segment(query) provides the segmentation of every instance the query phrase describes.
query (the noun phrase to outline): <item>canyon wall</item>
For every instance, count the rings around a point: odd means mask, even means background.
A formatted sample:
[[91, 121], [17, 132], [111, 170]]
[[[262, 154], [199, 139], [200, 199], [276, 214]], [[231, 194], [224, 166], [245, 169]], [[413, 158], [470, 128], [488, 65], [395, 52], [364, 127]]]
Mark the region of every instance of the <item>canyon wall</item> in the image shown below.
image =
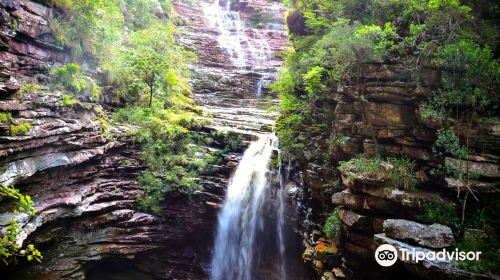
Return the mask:
[[[317, 124], [304, 127], [301, 135], [306, 141], [306, 148], [295, 166], [294, 185], [301, 185], [302, 189], [295, 188], [293, 194], [304, 218], [305, 240], [308, 245], [303, 257], [324, 279], [432, 279], [487, 279], [493, 276], [477, 275], [459, 269], [450, 262], [425, 262], [398, 261], [393, 267], [385, 268], [377, 264], [374, 257], [376, 248], [382, 244], [391, 244], [398, 248], [421, 251], [454, 248], [454, 237], [449, 227], [431, 223], [424, 217], [427, 211], [437, 211], [448, 204], [453, 206], [441, 215], [453, 215], [454, 209], [461, 207], [455, 197], [465, 194], [465, 185], [456, 179], [450, 178], [440, 179], [432, 175], [432, 170], [447, 162], [455, 162], [459, 160], [450, 157], [442, 158], [432, 151], [436, 137], [436, 132], [443, 124], [421, 119], [419, 112], [419, 104], [436, 89], [440, 72], [430, 67], [423, 67], [412, 73], [402, 71], [400, 65], [390, 64], [365, 64], [360, 66], [358, 74], [346, 79], [346, 85], [314, 103], [311, 111]], [[482, 174], [479, 178], [469, 182], [480, 202], [486, 199], [498, 199], [500, 171], [498, 143], [500, 139], [499, 125], [476, 125], [472, 127], [461, 127], [461, 131], [468, 131], [477, 140], [469, 141], [471, 150], [475, 151], [463, 165]], [[381, 154], [391, 157], [402, 157], [414, 160], [416, 167], [417, 188], [412, 189], [397, 189], [390, 185], [386, 177], [370, 177], [365, 174], [339, 170], [336, 165], [360, 154], [370, 156]], [[329, 241], [318, 229], [324, 222], [325, 214], [331, 212], [334, 208], [338, 209], [341, 222], [340, 236]], [[345, 141], [336, 142], [331, 140], [332, 135], [346, 136]], [[474, 208], [479, 204], [469, 196], [469, 207]], [[472, 233], [476, 229], [465, 229], [465, 234]], [[359, 93], [366, 99], [360, 100]], [[461, 137], [466, 141], [464, 132]]]
[[[43, 253], [42, 263], [21, 261], [19, 264], [1, 268], [1, 274], [8, 279], [110, 279], [114, 277], [132, 279], [207, 279], [217, 219], [217, 211], [222, 203], [229, 175], [240, 159], [242, 148], [226, 153], [216, 175], [202, 177], [204, 190], [188, 195], [169, 193], [159, 216], [145, 213], [138, 208], [137, 201], [143, 194], [142, 187], [134, 180], [144, 169], [139, 155], [140, 149], [126, 137], [131, 128], [114, 124], [101, 105], [84, 99], [73, 105], [64, 105], [61, 101], [65, 93], [50, 89], [49, 66], [60, 66], [71, 61], [71, 51], [59, 45], [51, 33], [50, 22], [59, 11], [44, 1], [24, 0], [0, 2], [0, 112], [11, 115], [13, 120], [0, 124], [0, 179], [2, 186], [14, 186], [32, 197], [36, 211], [34, 218], [22, 213], [13, 213], [7, 200], [1, 202], [0, 228], [4, 231], [13, 218], [21, 226], [20, 241], [24, 244], [34, 244]], [[265, 82], [262, 74], [272, 74], [274, 68], [281, 63], [279, 59], [267, 59], [268, 63], [255, 69], [256, 61], [249, 59], [246, 67], [239, 69], [231, 65], [227, 52], [219, 46], [216, 38], [220, 31], [210, 26], [202, 7], [205, 2], [192, 6], [179, 0], [174, 8], [178, 16], [184, 19], [185, 32], [179, 33], [178, 40], [198, 54], [200, 64], [194, 65], [194, 96], [200, 106], [214, 116], [213, 125], [205, 127], [201, 133], [208, 133], [214, 129], [234, 131], [243, 135], [247, 143], [257, 131], [270, 131], [269, 120], [275, 117], [263, 109], [255, 96], [259, 81]], [[286, 37], [280, 17], [285, 8], [274, 9], [266, 0], [251, 3], [240, 2], [233, 8], [241, 12], [243, 20], [268, 14], [275, 19], [266, 26], [247, 26], [242, 29], [251, 38], [269, 41], [267, 55], [272, 55], [285, 47]], [[30, 123], [29, 131], [15, 135], [10, 132], [11, 126]], [[209, 149], [222, 150], [226, 143], [216, 142]], [[38, 84], [42, 87], [30, 87], [25, 84]]]

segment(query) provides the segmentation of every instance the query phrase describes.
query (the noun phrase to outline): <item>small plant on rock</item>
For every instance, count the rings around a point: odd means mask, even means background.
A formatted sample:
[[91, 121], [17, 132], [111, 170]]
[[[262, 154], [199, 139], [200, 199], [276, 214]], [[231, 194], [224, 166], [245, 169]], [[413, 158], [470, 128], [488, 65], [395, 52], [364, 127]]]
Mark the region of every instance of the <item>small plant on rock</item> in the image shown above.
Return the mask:
[[323, 227], [323, 232], [327, 237], [332, 239], [338, 236], [339, 236], [341, 228], [341, 222], [338, 208], [337, 208], [326, 217], [325, 223]]
[[14, 124], [10, 126], [9, 132], [10, 136], [25, 135], [30, 131], [32, 125], [28, 122], [23, 122], [17, 125]]

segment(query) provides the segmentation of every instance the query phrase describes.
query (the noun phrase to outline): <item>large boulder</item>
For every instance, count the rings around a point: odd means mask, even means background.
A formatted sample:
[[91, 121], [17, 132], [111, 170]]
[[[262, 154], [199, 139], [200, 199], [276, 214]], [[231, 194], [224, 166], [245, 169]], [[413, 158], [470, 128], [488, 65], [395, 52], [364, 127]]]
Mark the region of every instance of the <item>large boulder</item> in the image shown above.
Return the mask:
[[425, 247], [434, 248], [443, 248], [452, 246], [454, 243], [454, 239], [452, 231], [449, 227], [439, 224], [426, 225], [417, 223], [416, 222], [400, 219], [389, 219], [384, 221], [383, 226], [384, 233], [389, 237], [400, 240], [408, 240]]

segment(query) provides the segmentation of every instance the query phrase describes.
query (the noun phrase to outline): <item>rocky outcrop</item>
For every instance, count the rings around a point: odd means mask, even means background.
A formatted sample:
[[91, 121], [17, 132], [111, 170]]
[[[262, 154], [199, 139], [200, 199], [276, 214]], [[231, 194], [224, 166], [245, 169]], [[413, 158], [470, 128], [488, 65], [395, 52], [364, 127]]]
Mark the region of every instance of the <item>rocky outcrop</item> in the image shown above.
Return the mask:
[[436, 248], [440, 248], [451, 247], [454, 243], [454, 237], [452, 231], [449, 227], [439, 224], [425, 225], [410, 221], [398, 219], [386, 219], [383, 225], [385, 235], [390, 238], [409, 241], [425, 247]]
[[[305, 242], [313, 248], [317, 242], [314, 233], [323, 226], [326, 214], [337, 208], [342, 225], [341, 236], [338, 244], [341, 262], [335, 266], [323, 264], [322, 269], [318, 270], [318, 276], [328, 277], [335, 269], [341, 269], [348, 279], [398, 279], [404, 278], [449, 279], [465, 279], [472, 274], [446, 264], [420, 264], [416, 266], [398, 262], [389, 269], [380, 267], [374, 260], [375, 249], [382, 243], [396, 244], [400, 247], [430, 250], [453, 247], [455, 238], [447, 225], [435, 224], [426, 218], [427, 213], [447, 205], [449, 210], [438, 213], [455, 213], [461, 206], [453, 202], [458, 194], [462, 197], [467, 187], [472, 188], [480, 201], [497, 198], [498, 184], [499, 153], [494, 147], [499, 139], [495, 125], [480, 124], [469, 129], [475, 140], [468, 140], [474, 153], [467, 160], [437, 156], [432, 150], [437, 129], [441, 128], [443, 124], [421, 119], [419, 104], [436, 89], [440, 73], [435, 69], [423, 67], [411, 76], [393, 64], [364, 64], [356, 76], [346, 78], [345, 85], [311, 105], [312, 123], [303, 127], [300, 136], [306, 143], [303, 153], [299, 155], [294, 168], [295, 183], [303, 187], [295, 196], [304, 221]], [[339, 171], [336, 167], [340, 161], [346, 161], [359, 154], [368, 156], [379, 154], [389, 157], [403, 157], [415, 161], [414, 176], [417, 185], [411, 189], [394, 187], [384, 172], [373, 174], [365, 172]], [[463, 181], [452, 178], [439, 178], [430, 171], [446, 164], [461, 166], [469, 172], [473, 170], [480, 174], [466, 185]], [[327, 140], [332, 136], [341, 136], [347, 140], [337, 143]], [[389, 170], [394, 167], [384, 165], [380, 170]], [[312, 258], [309, 263], [314, 264], [320, 258]], [[364, 101], [359, 100], [359, 94], [363, 94]], [[442, 223], [452, 223], [451, 219]]]

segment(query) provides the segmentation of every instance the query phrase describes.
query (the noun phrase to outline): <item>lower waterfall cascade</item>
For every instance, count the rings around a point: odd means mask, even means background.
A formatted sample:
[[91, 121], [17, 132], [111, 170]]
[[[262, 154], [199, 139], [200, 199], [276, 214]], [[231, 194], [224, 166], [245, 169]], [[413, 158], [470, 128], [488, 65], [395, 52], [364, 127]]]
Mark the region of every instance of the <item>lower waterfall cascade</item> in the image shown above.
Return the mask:
[[[269, 164], [276, 146], [277, 140], [274, 134], [263, 135], [256, 141], [250, 144], [230, 181], [223, 207], [219, 215], [217, 233], [212, 264], [211, 279], [216, 280], [234, 279], [249, 280], [254, 279], [253, 268], [255, 266], [256, 248], [260, 233], [264, 230], [263, 212], [263, 205], [267, 200], [271, 183], [269, 179], [270, 173]], [[277, 192], [279, 204], [277, 213], [278, 217], [277, 228], [278, 236], [277, 240], [280, 258], [279, 262], [280, 279], [284, 279], [284, 264], [283, 255], [284, 251], [283, 236], [283, 195], [281, 187]]]

